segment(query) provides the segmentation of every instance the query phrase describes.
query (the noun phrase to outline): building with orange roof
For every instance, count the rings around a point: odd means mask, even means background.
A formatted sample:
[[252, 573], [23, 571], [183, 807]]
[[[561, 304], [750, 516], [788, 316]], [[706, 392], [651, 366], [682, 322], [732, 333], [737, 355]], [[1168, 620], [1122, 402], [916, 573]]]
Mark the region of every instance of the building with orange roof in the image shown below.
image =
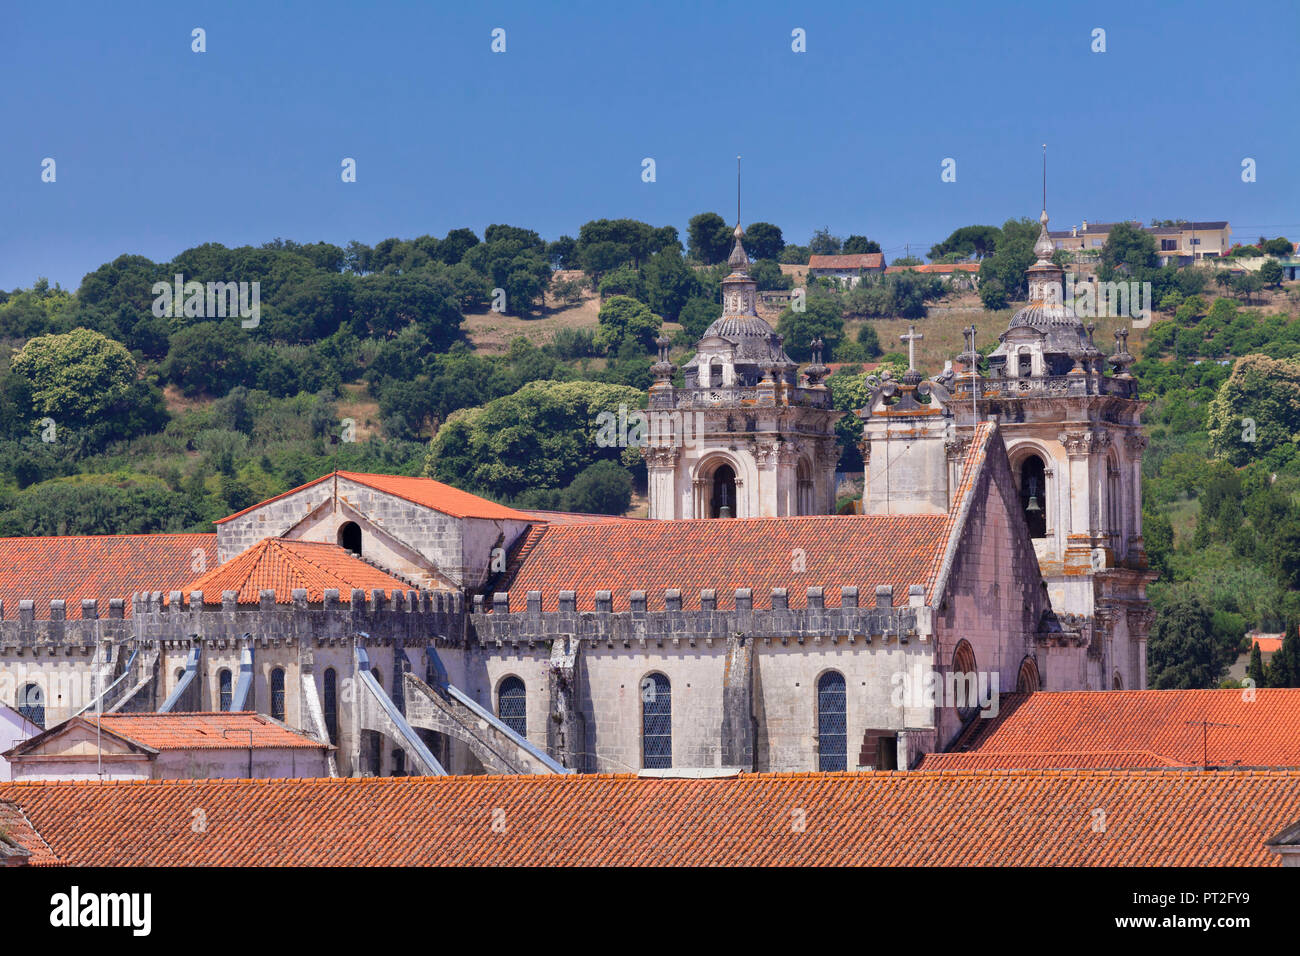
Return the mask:
[[931, 753], [922, 760], [921, 769], [956, 769], [1181, 767], [1186, 768], [1300, 768], [1300, 689], [1250, 688], [1152, 691], [1070, 692], [1006, 695], [992, 719], [973, 721], [946, 753]]
[[[872, 374], [860, 417], [865, 489], [858, 514], [835, 515], [836, 420], [817, 341], [803, 374], [757, 309], [756, 285], [738, 226], [723, 290], [723, 315], [706, 330], [680, 384], [664, 340], [644, 413], [650, 521], [514, 510], [429, 478], [335, 471], [215, 522], [217, 535], [151, 544], [124, 538], [8, 545], [20, 560], [0, 622], [0, 702], [22, 702], [46, 726], [91, 715], [261, 713], [329, 747], [341, 776], [549, 775], [632, 771], [826, 771], [909, 769], [996, 712], [1003, 693], [1145, 687], [1148, 570], [1141, 535], [1141, 403], [1122, 342], [1106, 360], [1076, 315], [1051, 303], [1044, 292], [1056, 274], [1045, 226], [1029, 281], [1034, 300], [1012, 320], [983, 377], [972, 354], [928, 380], [913, 362], [919, 331], [908, 332], [908, 372]], [[1160, 749], [1132, 742], [1114, 748], [1141, 762]], [[49, 606], [45, 614], [15, 590], [29, 587]], [[129, 606], [112, 601], [129, 584]]]
[[[736, 774], [698, 779], [634, 775], [427, 777], [380, 779], [191, 780], [108, 783], [0, 783], [0, 818], [20, 821], [10, 838], [29, 853], [28, 866], [844, 866], [1060, 867], [1279, 866], [1295, 860], [1295, 824], [1300, 818], [1300, 773], [1293, 771], [1082, 771], [1022, 770], [839, 774]], [[201, 840], [193, 837], [194, 808], [203, 807], [206, 824]]]
[[330, 777], [329, 744], [296, 731], [264, 715], [245, 712], [210, 713], [147, 713], [76, 717], [55, 726], [15, 746], [2, 754], [12, 767], [13, 779], [23, 781], [85, 780], [95, 781], [128, 780]]

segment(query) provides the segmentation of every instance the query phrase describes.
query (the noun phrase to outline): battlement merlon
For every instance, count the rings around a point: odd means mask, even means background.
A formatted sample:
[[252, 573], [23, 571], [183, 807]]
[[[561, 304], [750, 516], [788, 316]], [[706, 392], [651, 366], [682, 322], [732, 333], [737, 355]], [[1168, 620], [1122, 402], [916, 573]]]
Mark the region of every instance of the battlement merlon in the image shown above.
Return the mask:
[[33, 599], [21, 599], [16, 602], [17, 616], [12, 616], [13, 601], [8, 608], [0, 600], [0, 655], [21, 655], [29, 651], [34, 654], [90, 655], [103, 642], [119, 643], [129, 640], [132, 635], [131, 623], [124, 618], [124, 603], [120, 598], [108, 601], [108, 614], [104, 618], [99, 615], [100, 602], [96, 599], [79, 600], [81, 614], [79, 618], [69, 618], [67, 612], [67, 599], [50, 599], [48, 617], [37, 619], [36, 614], [37, 602]]
[[906, 604], [894, 605], [892, 585], [877, 587], [874, 606], [860, 606], [858, 587], [840, 587], [840, 607], [826, 607], [824, 587], [807, 587], [804, 607], [790, 608], [787, 588], [771, 588], [769, 607], [755, 609], [752, 588], [735, 589], [733, 607], [719, 610], [715, 589], [701, 590], [698, 609], [683, 609], [680, 589], [665, 589], [662, 609], [648, 610], [646, 591], [628, 591], [626, 610], [614, 611], [611, 591], [595, 591], [592, 603], [594, 610], [577, 611], [576, 591], [559, 591], [547, 611], [541, 591], [526, 592], [524, 608], [512, 611], [510, 594], [493, 593], [490, 606], [484, 596], [475, 596], [468, 620], [469, 639], [481, 646], [531, 644], [567, 637], [591, 643], [656, 644], [724, 640], [737, 635], [759, 640], [845, 643], [872, 645], [932, 640], [932, 616], [924, 603], [924, 587], [911, 585]]

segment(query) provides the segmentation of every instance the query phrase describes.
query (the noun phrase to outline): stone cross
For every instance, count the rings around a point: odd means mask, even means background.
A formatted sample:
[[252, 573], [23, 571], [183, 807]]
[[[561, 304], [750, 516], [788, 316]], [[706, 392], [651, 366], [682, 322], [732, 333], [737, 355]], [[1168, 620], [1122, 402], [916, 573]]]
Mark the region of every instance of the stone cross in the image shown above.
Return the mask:
[[909, 325], [909, 333], [900, 335], [900, 340], [907, 342], [908, 348], [909, 371], [915, 369], [915, 358], [914, 354], [915, 342], [924, 338], [923, 333], [916, 333], [914, 325]]

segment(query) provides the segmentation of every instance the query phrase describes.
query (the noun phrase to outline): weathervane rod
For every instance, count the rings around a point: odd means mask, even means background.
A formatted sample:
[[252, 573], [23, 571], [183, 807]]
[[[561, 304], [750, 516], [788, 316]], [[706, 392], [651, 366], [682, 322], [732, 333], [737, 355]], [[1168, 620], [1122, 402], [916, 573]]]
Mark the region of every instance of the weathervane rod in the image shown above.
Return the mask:
[[1043, 153], [1042, 166], [1042, 208], [1045, 213], [1046, 209], [1046, 165], [1047, 143], [1042, 144]]
[[737, 154], [737, 227], [741, 222], [741, 156]]

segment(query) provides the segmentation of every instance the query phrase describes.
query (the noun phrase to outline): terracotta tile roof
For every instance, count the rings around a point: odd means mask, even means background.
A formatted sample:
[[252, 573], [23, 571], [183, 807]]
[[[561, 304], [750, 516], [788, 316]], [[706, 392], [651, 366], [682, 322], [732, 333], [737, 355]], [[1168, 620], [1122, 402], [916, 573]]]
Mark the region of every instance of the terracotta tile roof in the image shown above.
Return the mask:
[[885, 269], [886, 274], [893, 274], [910, 271], [926, 274], [949, 274], [957, 272], [977, 273], [980, 268], [980, 263], [963, 262], [959, 263], [937, 263], [908, 266], [890, 266]]
[[191, 591], [203, 591], [203, 604], [220, 605], [223, 590], [236, 590], [240, 604], [258, 603], [261, 589], [275, 590], [277, 604], [292, 603], [292, 589], [301, 588], [307, 590], [307, 601], [317, 603], [323, 601], [323, 590], [339, 588], [341, 600], [348, 600], [353, 588], [367, 590], [381, 589], [388, 593], [397, 590], [416, 590], [412, 585], [381, 570], [334, 544], [268, 537], [227, 562], [188, 582], [181, 589], [187, 602]]
[[807, 587], [823, 586], [826, 606], [840, 606], [840, 586], [857, 585], [860, 604], [874, 603], [876, 585], [893, 585], [895, 604], [906, 603], [909, 585], [920, 584], [929, 588], [950, 527], [948, 516], [909, 516], [818, 516], [721, 520], [642, 521], [552, 526], [536, 530], [521, 550], [526, 551], [512, 576], [496, 589], [510, 592], [512, 609], [524, 609], [527, 590], [541, 590], [543, 610], [556, 610], [560, 590], [575, 590], [578, 610], [593, 610], [596, 590], [611, 590], [614, 611], [629, 610], [629, 591], [646, 590], [648, 610], [664, 609], [664, 589], [681, 589], [684, 609], [699, 609], [701, 589], [716, 588], [719, 609], [734, 607], [734, 589], [752, 587], [754, 608], [769, 608], [771, 588], [787, 587], [790, 607], [805, 607]]
[[19, 847], [29, 852], [28, 865], [39, 865], [44, 866], [59, 865], [60, 861], [42, 837], [34, 830], [19, 806], [13, 803], [0, 801], [0, 842]]
[[[47, 783], [0, 783], [0, 799], [17, 804], [60, 860], [70, 865], [254, 865], [949, 865], [1124, 866], [1147, 865], [1280, 865], [1263, 843], [1300, 817], [1300, 771], [1051, 771], [758, 774], [722, 779], [654, 779], [623, 775], [570, 775]], [[196, 837], [190, 826], [194, 806], [205, 808], [207, 831]], [[1104, 830], [1095, 830], [1096, 810], [1104, 811]]]
[[48, 620], [50, 599], [66, 600], [68, 618], [79, 618], [81, 599], [98, 599], [98, 616], [107, 618], [109, 599], [123, 598], [127, 617], [131, 615], [131, 594], [141, 591], [164, 591], [174, 589], [195, 576], [196, 551], [203, 554], [206, 567], [217, 565], [216, 535], [211, 533], [188, 533], [0, 538], [0, 593], [6, 618], [17, 618], [19, 601], [33, 599], [36, 618]]
[[[454, 517], [467, 518], [530, 520], [526, 514], [429, 478], [385, 475], [339, 471], [338, 477], [369, 487]], [[331, 479], [335, 473], [330, 473], [284, 493], [223, 518], [216, 520], [213, 524], [222, 524], [253, 511], [269, 503]]]
[[[202, 749], [235, 749], [240, 750], [268, 748], [323, 749], [326, 745], [267, 716], [251, 712], [192, 712], [188, 713], [155, 713], [103, 715], [101, 727], [126, 739], [157, 750]], [[93, 728], [94, 718], [85, 718]]]
[[1254, 634], [1250, 635], [1252, 644], [1259, 646], [1261, 653], [1274, 653], [1281, 649], [1285, 634]]
[[976, 751], [963, 753], [938, 753], [925, 755], [916, 769], [929, 771], [950, 770], [1066, 769], [1144, 769], [1178, 767], [1179, 763], [1149, 751], [1097, 751], [1072, 753], [1060, 752], [993, 752]]
[[853, 270], [860, 269], [881, 269], [884, 265], [883, 253], [868, 253], [866, 254], [820, 255], [811, 255], [807, 268], [814, 269]]
[[[1245, 692], [1239, 689], [1058, 692], [1002, 695], [998, 716], [974, 722], [949, 750], [999, 756], [995, 763], [1020, 767], [1015, 754], [1062, 754], [1055, 766], [1076, 766], [1069, 754], [1116, 754], [1112, 766], [1132, 766], [1122, 754], [1138, 751], [1158, 755], [1169, 765], [1199, 767], [1206, 756], [1212, 766], [1272, 767], [1300, 768], [1300, 689], [1257, 689], [1253, 700], [1244, 700]], [[990, 762], [939, 761], [925, 766], [993, 766]], [[1227, 726], [1210, 726], [1203, 739], [1202, 720]], [[1045, 758], [1035, 758], [1035, 766], [1045, 765]]]

